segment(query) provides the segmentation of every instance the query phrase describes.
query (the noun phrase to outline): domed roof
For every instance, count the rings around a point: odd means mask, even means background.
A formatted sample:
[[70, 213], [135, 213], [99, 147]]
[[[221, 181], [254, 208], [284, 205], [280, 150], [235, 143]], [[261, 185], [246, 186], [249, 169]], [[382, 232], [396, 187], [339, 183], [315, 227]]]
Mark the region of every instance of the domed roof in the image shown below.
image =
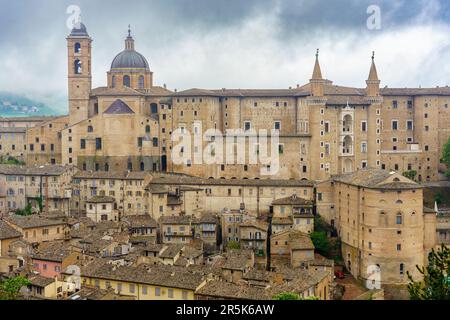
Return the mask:
[[86, 26], [81, 22], [74, 24], [74, 26], [71, 32], [70, 36], [89, 36], [87, 32]]
[[146, 59], [143, 55], [139, 53], [134, 50], [131, 50], [127, 49], [118, 54], [113, 60], [111, 65], [111, 69], [118, 68], [142, 68], [149, 69], [149, 65]]

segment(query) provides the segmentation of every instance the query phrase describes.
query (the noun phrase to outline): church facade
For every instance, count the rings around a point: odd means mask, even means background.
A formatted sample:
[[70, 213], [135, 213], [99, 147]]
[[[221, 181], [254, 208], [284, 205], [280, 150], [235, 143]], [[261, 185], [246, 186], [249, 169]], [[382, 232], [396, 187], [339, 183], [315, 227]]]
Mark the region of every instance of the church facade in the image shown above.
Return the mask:
[[[339, 87], [323, 77], [317, 51], [312, 77], [306, 84], [286, 89], [220, 89], [216, 90], [192, 89], [181, 91], [173, 91], [153, 84], [153, 74], [145, 57], [136, 51], [130, 30], [125, 40], [125, 48], [113, 59], [105, 87], [92, 89], [92, 40], [83, 23], [67, 37], [68, 65], [69, 115], [40, 125], [27, 135], [26, 159], [29, 164], [54, 163], [75, 165], [83, 170], [102, 171], [164, 171], [218, 179], [285, 179], [326, 180], [332, 175], [352, 172], [367, 167], [406, 172], [415, 172], [415, 180], [419, 182], [441, 180], [444, 171], [439, 162], [443, 146], [450, 135], [450, 87], [409, 89], [381, 88], [373, 56], [365, 88]], [[279, 136], [276, 149], [279, 159], [279, 168], [274, 175], [261, 175], [264, 164], [247, 161], [251, 152], [259, 154], [260, 143], [244, 137], [247, 153], [244, 163], [197, 163], [192, 159], [179, 164], [172, 161], [172, 152], [181, 152], [173, 147], [178, 143], [171, 141], [172, 133], [178, 130], [196, 133], [200, 129], [202, 133], [211, 128], [223, 133], [239, 129], [244, 131], [274, 130]], [[195, 159], [194, 153], [208, 149], [215, 137], [211, 137], [194, 148], [180, 151], [191, 153], [187, 158]], [[45, 137], [39, 136], [45, 131]]]

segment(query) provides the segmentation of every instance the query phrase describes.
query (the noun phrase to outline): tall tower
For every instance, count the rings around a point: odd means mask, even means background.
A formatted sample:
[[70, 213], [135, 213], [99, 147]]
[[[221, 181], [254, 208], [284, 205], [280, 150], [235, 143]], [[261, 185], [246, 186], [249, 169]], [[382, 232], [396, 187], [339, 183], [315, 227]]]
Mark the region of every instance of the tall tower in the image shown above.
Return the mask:
[[367, 85], [366, 90], [366, 98], [370, 105], [367, 111], [368, 122], [367, 131], [367, 135], [368, 147], [367, 154], [368, 166], [374, 168], [379, 168], [381, 165], [381, 131], [382, 133], [381, 122], [383, 107], [382, 109], [383, 98], [380, 93], [380, 82], [375, 63], [375, 54], [373, 51], [370, 70], [368, 78], [366, 82]]
[[375, 52], [373, 52], [372, 55], [372, 62], [368, 79], [366, 82], [367, 86], [367, 95], [370, 97], [378, 97], [380, 94], [380, 81], [378, 77], [377, 70], [376, 68], [374, 58], [375, 60]]
[[69, 110], [69, 119], [70, 125], [74, 124], [88, 118], [88, 110], [92, 79], [91, 70], [91, 45], [92, 41], [87, 32], [85, 25], [81, 22], [75, 26], [67, 38], [68, 52], [68, 88]]

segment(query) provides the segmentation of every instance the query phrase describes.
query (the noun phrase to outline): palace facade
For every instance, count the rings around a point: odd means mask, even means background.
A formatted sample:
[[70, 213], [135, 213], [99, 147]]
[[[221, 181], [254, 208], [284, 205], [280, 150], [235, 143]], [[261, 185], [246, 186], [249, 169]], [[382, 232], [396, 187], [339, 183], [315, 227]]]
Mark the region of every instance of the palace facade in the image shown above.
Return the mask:
[[[75, 165], [83, 170], [102, 171], [162, 171], [187, 174], [209, 178], [253, 179], [258, 178], [324, 180], [332, 175], [351, 172], [367, 167], [398, 171], [416, 171], [415, 181], [437, 181], [444, 177], [440, 157], [443, 145], [450, 135], [450, 87], [404, 89], [381, 87], [373, 56], [365, 88], [339, 87], [323, 77], [317, 52], [312, 76], [308, 83], [287, 89], [220, 89], [216, 90], [192, 89], [181, 91], [171, 91], [166, 88], [154, 85], [152, 72], [146, 58], [135, 50], [134, 40], [129, 31], [125, 41], [125, 48], [113, 59], [105, 87], [92, 88], [92, 40], [84, 25], [80, 23], [80, 29], [75, 28], [67, 38], [68, 60], [69, 115], [46, 122], [28, 131], [26, 157], [30, 164], [54, 163]], [[241, 128], [246, 147], [245, 162], [238, 164], [228, 162], [208, 164], [195, 161], [197, 155], [207, 151], [213, 156], [227, 150], [215, 150], [214, 136], [187, 150], [174, 148], [178, 142], [170, 139], [176, 129], [196, 135], [213, 128], [223, 133]], [[261, 173], [268, 165], [249, 161], [250, 153], [260, 154], [261, 141], [251, 139], [246, 133], [252, 130], [276, 130], [279, 135], [278, 148], [271, 150], [268, 145], [268, 154], [278, 153], [280, 166], [273, 176]], [[172, 150], [187, 160], [180, 164], [172, 162]]]

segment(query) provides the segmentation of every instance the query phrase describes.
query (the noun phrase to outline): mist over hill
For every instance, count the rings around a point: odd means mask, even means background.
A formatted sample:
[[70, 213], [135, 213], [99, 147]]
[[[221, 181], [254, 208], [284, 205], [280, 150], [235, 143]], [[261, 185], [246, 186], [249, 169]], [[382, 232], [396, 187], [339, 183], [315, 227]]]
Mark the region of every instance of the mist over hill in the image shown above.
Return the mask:
[[66, 114], [67, 112], [67, 99], [64, 95], [44, 94], [27, 94], [15, 93], [0, 91], [0, 116], [5, 117], [30, 116], [52, 116]]

